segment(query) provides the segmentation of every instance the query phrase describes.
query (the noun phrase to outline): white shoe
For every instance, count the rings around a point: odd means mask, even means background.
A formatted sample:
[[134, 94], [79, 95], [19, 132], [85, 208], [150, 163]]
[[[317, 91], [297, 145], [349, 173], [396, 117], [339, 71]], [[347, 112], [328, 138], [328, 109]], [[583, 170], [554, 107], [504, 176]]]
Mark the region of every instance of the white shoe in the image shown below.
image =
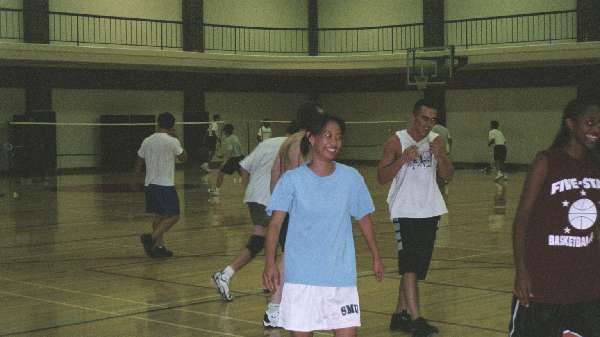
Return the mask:
[[228, 301], [232, 301], [233, 298], [229, 290], [229, 279], [225, 279], [222, 272], [217, 272], [212, 275], [212, 279], [215, 286], [220, 295], [222, 296], [224, 300]]
[[279, 319], [279, 310], [277, 309], [276, 311], [272, 311], [266, 310], [264, 314], [263, 321], [263, 325], [266, 327], [273, 327], [271, 328], [279, 327], [278, 321]]
[[209, 171], [209, 166], [208, 162], [204, 162], [200, 167], [204, 170], [207, 171]]

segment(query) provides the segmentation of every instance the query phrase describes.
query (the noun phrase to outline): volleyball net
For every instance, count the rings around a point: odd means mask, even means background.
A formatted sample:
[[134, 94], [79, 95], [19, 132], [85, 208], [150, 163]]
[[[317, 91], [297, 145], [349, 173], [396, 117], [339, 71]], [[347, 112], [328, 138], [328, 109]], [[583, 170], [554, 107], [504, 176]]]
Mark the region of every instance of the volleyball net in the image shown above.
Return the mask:
[[[154, 116], [148, 116], [133, 122], [121, 122], [117, 119], [109, 122], [103, 120], [96, 122], [50, 122], [16, 121], [8, 122], [0, 127], [0, 172], [10, 172], [11, 176], [30, 176], [51, 175], [61, 172], [84, 170], [92, 170], [111, 173], [132, 172], [140, 145], [144, 139], [156, 131]], [[339, 160], [371, 161], [380, 159], [385, 141], [396, 131], [406, 127], [406, 121], [396, 120], [384, 120], [380, 121], [347, 121], [342, 150], [339, 156]], [[176, 133], [188, 153], [189, 159], [187, 166], [199, 165], [205, 162], [212, 163], [211, 167], [216, 167], [223, 158], [223, 147], [218, 141], [213, 154], [208, 137], [209, 122], [177, 122], [175, 126]], [[244, 154], [250, 153], [259, 143], [259, 132], [264, 122], [260, 120], [226, 120], [218, 123], [217, 137], [221, 140], [225, 137], [223, 126], [230, 123], [234, 129], [233, 134], [238, 137]], [[279, 137], [285, 135], [291, 121], [279, 120], [269, 120], [270, 136], [267, 131], [264, 136]]]

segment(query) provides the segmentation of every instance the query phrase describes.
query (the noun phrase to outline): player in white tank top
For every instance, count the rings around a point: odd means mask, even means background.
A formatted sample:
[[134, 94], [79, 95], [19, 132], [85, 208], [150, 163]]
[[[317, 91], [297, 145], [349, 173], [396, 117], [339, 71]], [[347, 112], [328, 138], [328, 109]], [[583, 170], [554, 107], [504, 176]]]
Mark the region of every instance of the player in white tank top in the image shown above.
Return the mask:
[[402, 149], [406, 149], [414, 145], [417, 149], [417, 154], [412, 161], [407, 162], [396, 174], [390, 187], [387, 200], [391, 219], [400, 218], [425, 218], [442, 215], [448, 212], [444, 201], [436, 181], [436, 176], [437, 160], [430, 149], [430, 145], [439, 135], [431, 131], [424, 138], [416, 142], [406, 130], [396, 132]]
[[420, 316], [418, 301], [418, 280], [424, 278], [429, 265], [437, 228], [437, 217], [447, 212], [445, 203], [436, 182], [436, 176], [447, 182], [453, 175], [453, 167], [446, 154], [444, 141], [436, 133], [430, 132], [437, 118], [437, 111], [429, 104], [422, 100], [418, 100], [414, 107], [409, 128], [398, 132], [387, 141], [384, 147], [384, 155], [378, 166], [378, 180], [381, 185], [392, 181], [388, 197], [390, 216], [394, 222], [398, 244], [399, 262], [405, 269], [399, 271], [402, 275], [402, 281], [400, 285], [398, 302], [390, 324], [390, 330], [401, 330], [420, 335], [428, 335], [439, 331]]

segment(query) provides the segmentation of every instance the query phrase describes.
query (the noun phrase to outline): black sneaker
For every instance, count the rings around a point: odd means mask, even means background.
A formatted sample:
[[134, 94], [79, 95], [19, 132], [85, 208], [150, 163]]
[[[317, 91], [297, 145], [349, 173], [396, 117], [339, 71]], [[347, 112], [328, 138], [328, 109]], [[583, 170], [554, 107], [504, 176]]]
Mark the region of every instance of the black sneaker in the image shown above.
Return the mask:
[[173, 257], [173, 252], [167, 249], [163, 246], [158, 246], [160, 247], [155, 247], [151, 252], [151, 256], [154, 258]]
[[438, 333], [439, 331], [436, 327], [429, 324], [424, 318], [420, 317], [415, 320], [411, 322], [412, 332], [412, 336], [415, 337], [429, 337], [433, 335]]
[[391, 319], [390, 324], [389, 326], [390, 330], [397, 331], [411, 332], [411, 322], [410, 317], [407, 312], [408, 311], [403, 311], [400, 313], [396, 313], [398, 312], [393, 313]]
[[140, 236], [140, 240], [143, 245], [144, 250], [147, 255], [151, 257], [152, 257], [152, 249], [154, 245], [154, 241], [152, 238], [151, 234], [145, 233], [147, 234], [143, 234]]

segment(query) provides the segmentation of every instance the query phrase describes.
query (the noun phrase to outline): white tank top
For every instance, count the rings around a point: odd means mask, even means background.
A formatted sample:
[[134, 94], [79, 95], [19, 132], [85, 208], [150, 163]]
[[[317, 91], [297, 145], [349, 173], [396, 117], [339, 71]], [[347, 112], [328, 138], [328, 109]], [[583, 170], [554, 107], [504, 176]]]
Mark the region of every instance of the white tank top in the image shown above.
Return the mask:
[[395, 135], [399, 138], [401, 145], [403, 151], [412, 145], [416, 145], [418, 150], [418, 156], [411, 162], [404, 164], [393, 179], [387, 198], [391, 219], [398, 218], [425, 218], [437, 216], [447, 213], [447, 209], [441, 193], [436, 182], [436, 177], [437, 161], [431, 152], [429, 144], [439, 135], [431, 131], [428, 136], [417, 142], [410, 136], [406, 130], [397, 131]]

